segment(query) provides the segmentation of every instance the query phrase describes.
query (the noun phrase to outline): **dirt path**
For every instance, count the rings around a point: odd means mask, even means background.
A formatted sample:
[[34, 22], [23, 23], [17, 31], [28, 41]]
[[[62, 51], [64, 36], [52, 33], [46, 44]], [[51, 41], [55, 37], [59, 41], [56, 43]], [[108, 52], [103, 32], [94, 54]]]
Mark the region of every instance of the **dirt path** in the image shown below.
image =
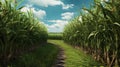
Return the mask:
[[64, 66], [65, 62], [65, 58], [66, 58], [64, 53], [64, 49], [60, 47], [59, 48], [60, 50], [59, 51], [56, 62], [55, 61], [55, 66], [53, 67], [66, 67]]
[[84, 53], [82, 50], [73, 48], [73, 47], [68, 44], [64, 43], [64, 41], [60, 40], [51, 40], [47, 41], [49, 42], [58, 46], [58, 47], [62, 47], [59, 49], [61, 49], [59, 53], [58, 58], [59, 59], [56, 63], [56, 66], [53, 67], [95, 67], [93, 66], [99, 67], [102, 65], [100, 64], [96, 61], [90, 56]]

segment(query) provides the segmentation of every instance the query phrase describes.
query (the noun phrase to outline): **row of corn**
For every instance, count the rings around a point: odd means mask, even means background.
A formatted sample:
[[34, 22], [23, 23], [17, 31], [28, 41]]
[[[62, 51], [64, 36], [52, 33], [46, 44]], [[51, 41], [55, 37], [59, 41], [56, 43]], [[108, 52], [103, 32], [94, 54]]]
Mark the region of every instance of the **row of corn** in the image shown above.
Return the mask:
[[117, 67], [120, 65], [120, 0], [107, 0], [109, 1], [103, 0], [94, 0], [94, 6], [89, 9], [83, 8], [83, 12], [79, 15], [81, 16], [74, 18], [69, 24], [68, 23], [64, 29], [63, 38], [64, 36], [64, 41], [71, 44], [71, 45], [80, 47], [82, 49], [87, 53], [92, 55], [92, 57], [98, 61], [99, 61], [105, 65], [105, 66], [112, 67], [114, 66]]
[[0, 66], [4, 67], [8, 67], [7, 66], [11, 60], [13, 60], [14, 57], [21, 52], [29, 49], [33, 47], [34, 46], [38, 45], [42, 43], [45, 43], [47, 40], [47, 30], [45, 26], [36, 19], [32, 13], [32, 12], [25, 13], [21, 12], [21, 8], [23, 7], [19, 8], [16, 6], [19, 6], [15, 3], [11, 1], [13, 0], [0, 0]]

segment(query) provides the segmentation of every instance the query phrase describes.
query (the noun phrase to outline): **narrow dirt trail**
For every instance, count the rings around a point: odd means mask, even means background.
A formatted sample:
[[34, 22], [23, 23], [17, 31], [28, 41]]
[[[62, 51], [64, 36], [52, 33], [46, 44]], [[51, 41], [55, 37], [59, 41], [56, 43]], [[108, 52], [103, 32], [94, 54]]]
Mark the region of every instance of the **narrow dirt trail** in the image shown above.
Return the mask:
[[65, 60], [66, 56], [65, 57], [64, 49], [59, 46], [59, 52], [57, 56], [56, 63], [55, 61], [55, 66], [53, 67], [65, 67], [64, 64], [65, 64]]

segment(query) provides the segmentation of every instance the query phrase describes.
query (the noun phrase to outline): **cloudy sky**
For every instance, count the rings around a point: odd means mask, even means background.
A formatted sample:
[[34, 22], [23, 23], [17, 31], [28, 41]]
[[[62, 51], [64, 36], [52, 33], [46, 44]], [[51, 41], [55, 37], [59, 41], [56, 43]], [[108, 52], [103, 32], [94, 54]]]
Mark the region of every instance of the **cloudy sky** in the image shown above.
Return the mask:
[[79, 15], [80, 11], [81, 11], [82, 7], [87, 7], [88, 9], [93, 2], [93, 0], [24, 0], [20, 5], [20, 6], [24, 6], [25, 7], [21, 9], [21, 11], [26, 12], [30, 10], [32, 10], [33, 14], [34, 12], [35, 17], [36, 17], [41, 21], [39, 22], [43, 22], [47, 27], [49, 32], [62, 32], [64, 27], [68, 22], [70, 20], [76, 16]]

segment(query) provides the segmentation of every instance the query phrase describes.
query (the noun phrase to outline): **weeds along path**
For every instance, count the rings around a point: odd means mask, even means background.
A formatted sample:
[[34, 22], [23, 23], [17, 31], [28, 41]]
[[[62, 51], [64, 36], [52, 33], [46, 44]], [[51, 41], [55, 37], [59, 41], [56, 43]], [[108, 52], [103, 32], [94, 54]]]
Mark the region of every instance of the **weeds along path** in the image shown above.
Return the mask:
[[60, 46], [63, 51], [64, 49], [64, 53], [66, 57], [64, 63], [65, 63], [64, 66], [58, 66], [61, 67], [88, 67], [99, 66], [99, 63], [93, 60], [90, 56], [85, 54], [85, 53], [80, 50], [76, 49], [69, 45], [65, 43], [61, 40], [48, 40], [48, 42], [56, 45]]
[[[59, 48], [55, 45], [50, 43], [46, 43], [44, 44], [41, 45], [43, 46], [39, 45], [38, 47], [31, 51], [23, 53], [23, 54], [13, 61], [11, 62], [9, 66], [6, 67], [52, 67], [53, 64], [56, 59], [58, 52], [59, 52]], [[0, 67], [4, 67], [2, 66], [0, 66]]]

